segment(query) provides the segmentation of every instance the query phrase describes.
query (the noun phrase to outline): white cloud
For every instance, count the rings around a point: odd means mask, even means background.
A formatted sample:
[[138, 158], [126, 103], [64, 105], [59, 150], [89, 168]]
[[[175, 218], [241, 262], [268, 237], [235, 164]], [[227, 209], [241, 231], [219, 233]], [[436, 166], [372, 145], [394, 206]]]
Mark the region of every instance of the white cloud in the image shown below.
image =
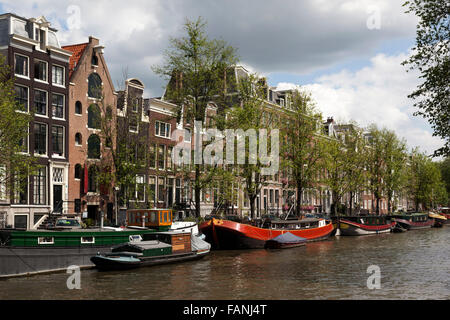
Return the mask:
[[[407, 95], [415, 89], [418, 83], [418, 74], [414, 72], [408, 72], [400, 63], [407, 58], [407, 54], [402, 54], [390, 56], [379, 54], [372, 58], [369, 66], [354, 72], [344, 70], [337, 73], [326, 75], [319, 78], [313, 83], [301, 87], [311, 92], [319, 109], [325, 118], [333, 116], [335, 120], [348, 121], [353, 120], [365, 127], [372, 123], [376, 123], [380, 127], [385, 127], [391, 130], [395, 130], [399, 136], [407, 140], [409, 147], [419, 146], [423, 150], [430, 154], [435, 150], [443, 145], [443, 141], [437, 137], [433, 137], [429, 126], [423, 118], [413, 116], [414, 109], [412, 100], [408, 99]], [[298, 85], [290, 83], [279, 83], [277, 89], [299, 88]]]

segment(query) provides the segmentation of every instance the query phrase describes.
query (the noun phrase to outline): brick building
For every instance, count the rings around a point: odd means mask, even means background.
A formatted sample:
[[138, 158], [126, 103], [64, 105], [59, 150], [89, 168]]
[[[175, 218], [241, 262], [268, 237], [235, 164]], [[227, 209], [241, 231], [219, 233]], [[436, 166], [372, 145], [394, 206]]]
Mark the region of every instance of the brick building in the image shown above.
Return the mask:
[[16, 100], [23, 105], [23, 109], [18, 112], [34, 112], [34, 117], [29, 127], [29, 136], [23, 140], [23, 152], [36, 156], [41, 167], [35, 176], [30, 176], [24, 183], [24, 189], [17, 191], [12, 187], [8, 197], [0, 202], [0, 219], [4, 224], [19, 228], [33, 229], [43, 221], [48, 213], [55, 212], [62, 213], [68, 210], [66, 202], [68, 198], [68, 107], [69, 59], [72, 53], [60, 47], [56, 31], [44, 17], [34, 18], [25, 18], [9, 13], [0, 15], [0, 54], [6, 56], [7, 62], [14, 72], [15, 82]]
[[98, 164], [102, 158], [111, 156], [108, 151], [111, 147], [101, 134], [101, 126], [107, 118], [114, 124], [116, 117], [116, 111], [117, 97], [104, 55], [104, 46], [100, 45], [99, 40], [91, 36], [88, 42], [84, 43], [65, 46], [62, 48], [73, 53], [70, 61], [69, 74], [70, 80], [68, 117], [70, 126], [68, 143], [70, 168], [69, 173], [69, 204], [75, 213], [83, 213], [82, 217], [98, 220], [100, 211], [107, 213], [106, 218], [111, 221], [114, 217], [114, 194], [112, 186], [108, 188], [101, 188], [97, 179]]

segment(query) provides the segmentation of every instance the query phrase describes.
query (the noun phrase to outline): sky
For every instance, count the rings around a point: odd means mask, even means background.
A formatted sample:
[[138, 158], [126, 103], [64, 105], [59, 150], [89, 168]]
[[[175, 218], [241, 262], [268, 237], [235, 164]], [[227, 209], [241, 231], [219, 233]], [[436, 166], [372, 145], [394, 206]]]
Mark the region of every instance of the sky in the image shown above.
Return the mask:
[[58, 37], [61, 45], [87, 42], [90, 35], [100, 39], [100, 43], [105, 46], [105, 56], [116, 90], [123, 85], [124, 74], [141, 79], [145, 85], [147, 97], [157, 97], [162, 95], [166, 80], [153, 73], [151, 67], [162, 63], [164, 51], [169, 47], [169, 39], [183, 36], [183, 25], [186, 19], [194, 20], [201, 16], [207, 21], [206, 32], [211, 39], [222, 39], [237, 49], [241, 64], [249, 70], [267, 78], [270, 85], [281, 89], [298, 87], [311, 92], [316, 103], [324, 118], [332, 117], [339, 122], [355, 121], [363, 128], [372, 123], [395, 131], [399, 137], [406, 139], [409, 148], [418, 147], [429, 155], [444, 144], [442, 140], [432, 136], [432, 129], [425, 119], [414, 116], [413, 100], [406, 98], [419, 84], [419, 74], [413, 70], [408, 72], [401, 62], [406, 60], [415, 44], [417, 18], [412, 14], [405, 14], [404, 0], [162, 0], [99, 0], [95, 1], [75, 0], [70, 1], [52, 0], [1, 0], [0, 13], [12, 12], [27, 18], [45, 16], [58, 31]]

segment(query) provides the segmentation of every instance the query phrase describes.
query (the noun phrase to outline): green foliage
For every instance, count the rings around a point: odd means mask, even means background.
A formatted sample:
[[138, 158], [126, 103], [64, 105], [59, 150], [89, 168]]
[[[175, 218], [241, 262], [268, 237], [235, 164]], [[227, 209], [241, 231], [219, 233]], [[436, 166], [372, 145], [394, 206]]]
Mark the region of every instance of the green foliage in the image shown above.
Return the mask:
[[16, 192], [22, 189], [25, 185], [27, 176], [34, 174], [37, 167], [36, 158], [30, 155], [26, 149], [29, 143], [25, 143], [28, 139], [30, 122], [33, 118], [33, 109], [27, 112], [17, 111], [23, 109], [15, 100], [14, 79], [11, 75], [11, 71], [3, 55], [0, 55], [0, 185], [10, 185], [15, 181], [14, 186]]
[[411, 69], [416, 69], [420, 71], [420, 77], [423, 81], [414, 92], [408, 96], [416, 101], [414, 105], [418, 110], [414, 115], [420, 115], [428, 119], [429, 122], [434, 130], [434, 135], [441, 137], [445, 142], [445, 146], [435, 151], [434, 156], [450, 155], [450, 88], [449, 84], [450, 74], [450, 3], [447, 1], [435, 0], [413, 0], [404, 2], [404, 6], [408, 8], [406, 12], [415, 14], [419, 19], [416, 32], [416, 45], [413, 49], [413, 55], [402, 64], [409, 64]]
[[[286, 109], [286, 115], [281, 116], [280, 121], [280, 135], [281, 139], [286, 139], [280, 144], [281, 166], [286, 172], [292, 172], [292, 183], [300, 196], [305, 188], [317, 186], [317, 181], [316, 176], [322, 172], [324, 164], [323, 160], [326, 154], [326, 145], [328, 138], [322, 134], [322, 115], [317, 111], [315, 102], [309, 92], [295, 90], [292, 95], [292, 104]], [[298, 195], [296, 207], [297, 205], [298, 215], [301, 205], [301, 199]]]
[[[170, 48], [164, 52], [164, 64], [151, 67], [155, 73], [166, 78], [169, 82], [165, 92], [164, 99], [172, 102], [179, 106], [178, 114], [183, 114], [183, 120], [194, 128], [194, 121], [200, 121], [204, 124], [206, 107], [212, 101], [219, 106], [226, 98], [226, 74], [229, 69], [236, 64], [237, 60], [235, 49], [222, 40], [208, 39], [205, 31], [206, 23], [199, 17], [196, 21], [187, 20], [184, 25], [185, 36], [170, 39]], [[194, 183], [196, 216], [200, 217], [200, 197], [201, 191], [210, 186], [218, 166], [209, 167], [194, 163], [195, 175]]]

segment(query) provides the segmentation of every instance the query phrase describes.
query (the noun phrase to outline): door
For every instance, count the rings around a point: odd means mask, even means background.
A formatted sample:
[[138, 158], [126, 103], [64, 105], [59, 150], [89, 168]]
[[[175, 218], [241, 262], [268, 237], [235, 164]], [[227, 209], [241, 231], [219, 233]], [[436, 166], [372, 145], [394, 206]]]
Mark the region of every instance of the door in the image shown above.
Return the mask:
[[62, 213], [62, 206], [63, 208], [62, 200], [63, 186], [61, 185], [53, 185], [53, 212], [56, 213]]

